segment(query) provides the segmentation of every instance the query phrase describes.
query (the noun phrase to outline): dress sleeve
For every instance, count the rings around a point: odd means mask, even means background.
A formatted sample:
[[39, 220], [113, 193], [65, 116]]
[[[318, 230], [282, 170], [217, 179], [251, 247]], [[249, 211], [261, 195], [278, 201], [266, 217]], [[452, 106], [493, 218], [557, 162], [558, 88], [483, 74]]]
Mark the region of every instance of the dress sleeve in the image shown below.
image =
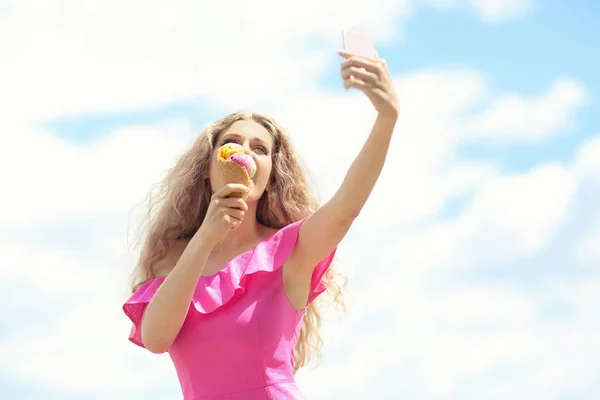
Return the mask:
[[122, 308], [124, 312], [129, 318], [133, 324], [130, 332], [129, 339], [130, 341], [139, 346], [145, 348], [141, 336], [141, 323], [142, 317], [148, 304], [164, 281], [166, 277], [162, 276], [146, 282], [140, 286], [128, 300], [124, 303]]
[[327, 285], [323, 282], [323, 278], [330, 266], [336, 253], [337, 247], [331, 253], [318, 263], [313, 272], [311, 280], [311, 284], [307, 306], [309, 304], [317, 297], [327, 289]]
[[[305, 218], [282, 228], [283, 236], [275, 254], [275, 265], [283, 265], [292, 252], [297, 241], [301, 225], [307, 219]], [[313, 300], [327, 289], [326, 285], [323, 281], [323, 278], [331, 264], [338, 248], [334, 248], [332, 252], [320, 261], [316, 265], [312, 275], [308, 301], [307, 305], [311, 303]]]

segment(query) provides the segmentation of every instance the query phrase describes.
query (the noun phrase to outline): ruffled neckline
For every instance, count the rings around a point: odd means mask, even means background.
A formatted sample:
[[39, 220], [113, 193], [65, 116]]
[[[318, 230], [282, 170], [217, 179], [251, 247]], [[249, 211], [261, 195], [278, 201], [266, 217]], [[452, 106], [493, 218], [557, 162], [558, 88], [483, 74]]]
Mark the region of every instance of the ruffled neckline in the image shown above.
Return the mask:
[[[234, 265], [238, 268], [245, 267], [252, 258], [257, 248], [263, 243], [272, 240], [274, 236], [278, 234], [283, 229], [287, 227], [287, 226], [274, 232], [263, 239], [251, 248], [241, 253], [233, 258], [229, 261], [219, 270], [209, 275], [200, 275], [199, 282], [204, 278], [212, 278], [220, 274], [224, 274]], [[240, 264], [244, 264], [243, 266]]]
[[[200, 275], [192, 299], [192, 303], [198, 312], [204, 314], [209, 314], [236, 298], [243, 295], [246, 291], [247, 281], [250, 276], [264, 272], [272, 272], [280, 269], [291, 253], [297, 240], [300, 227], [305, 218], [280, 229], [261, 241], [252, 248], [233, 258], [220, 270], [211, 275]], [[149, 302], [166, 277], [159, 276], [141, 285], [123, 307], [126, 314], [135, 314], [139, 312], [136, 308]]]

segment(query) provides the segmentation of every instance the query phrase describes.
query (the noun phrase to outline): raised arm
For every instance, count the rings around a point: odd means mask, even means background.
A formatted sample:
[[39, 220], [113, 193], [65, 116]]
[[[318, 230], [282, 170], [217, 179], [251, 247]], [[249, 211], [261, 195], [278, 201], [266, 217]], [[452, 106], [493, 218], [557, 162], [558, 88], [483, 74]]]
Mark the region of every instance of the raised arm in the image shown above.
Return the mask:
[[324, 258], [335, 249], [347, 232], [354, 220], [358, 216], [370, 195], [379, 177], [383, 167], [399, 112], [398, 100], [387, 65], [382, 59], [374, 60], [353, 56], [340, 50], [339, 54], [345, 58], [341, 68], [341, 73], [346, 89], [354, 88], [362, 91], [370, 99], [378, 114], [369, 136], [361, 150], [349, 169], [341, 186], [332, 198], [305, 221], [300, 229], [298, 241], [288, 263], [297, 271], [298, 279], [304, 281], [318, 262]]

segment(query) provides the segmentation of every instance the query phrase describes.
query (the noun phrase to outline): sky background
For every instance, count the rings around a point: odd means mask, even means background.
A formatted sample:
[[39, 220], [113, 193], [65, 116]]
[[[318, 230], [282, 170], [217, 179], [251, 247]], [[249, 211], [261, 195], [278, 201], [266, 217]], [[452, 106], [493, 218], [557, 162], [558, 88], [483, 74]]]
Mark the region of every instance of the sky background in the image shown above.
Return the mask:
[[384, 172], [367, 206], [340, 247], [338, 266], [350, 279], [351, 310], [344, 316], [330, 312], [322, 332], [325, 342], [322, 365], [298, 373], [298, 382], [309, 399], [600, 399], [600, 74], [600, 3], [593, 0], [402, 0], [277, 2], [273, 1], [82, 1], [0, 0], [0, 179], [4, 183], [0, 203], [0, 396], [4, 399], [135, 399], [156, 400], [180, 398], [179, 386], [168, 356], [150, 354], [127, 341], [130, 325], [120, 307], [128, 296], [127, 281], [133, 258], [126, 252], [128, 224], [135, 224], [134, 208], [208, 122], [241, 108], [268, 113], [287, 128], [324, 202], [334, 193], [369, 132], [375, 113], [362, 93], [344, 90], [339, 76], [341, 28], [358, 25], [372, 32], [380, 55], [388, 61], [403, 106]]

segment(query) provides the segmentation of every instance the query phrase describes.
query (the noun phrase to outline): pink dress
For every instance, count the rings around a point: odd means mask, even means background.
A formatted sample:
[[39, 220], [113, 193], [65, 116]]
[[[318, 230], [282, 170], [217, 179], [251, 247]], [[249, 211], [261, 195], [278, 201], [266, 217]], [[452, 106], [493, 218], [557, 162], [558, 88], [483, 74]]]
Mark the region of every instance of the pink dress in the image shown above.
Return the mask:
[[[296, 310], [289, 301], [283, 285], [282, 266], [292, 251], [297, 240], [299, 229], [304, 220], [300, 220], [279, 230], [252, 249], [233, 259], [220, 271], [213, 275], [200, 277], [185, 321], [169, 352], [179, 378], [184, 400], [214, 400], [305, 399], [295, 384], [293, 371], [294, 351], [305, 310]], [[145, 308], [165, 278], [158, 277], [143, 284], [122, 307], [133, 323], [129, 339], [134, 343], [142, 347], [140, 324]], [[321, 280], [335, 255], [335, 250], [316, 266], [312, 278], [309, 296], [309, 303], [327, 288]]]

